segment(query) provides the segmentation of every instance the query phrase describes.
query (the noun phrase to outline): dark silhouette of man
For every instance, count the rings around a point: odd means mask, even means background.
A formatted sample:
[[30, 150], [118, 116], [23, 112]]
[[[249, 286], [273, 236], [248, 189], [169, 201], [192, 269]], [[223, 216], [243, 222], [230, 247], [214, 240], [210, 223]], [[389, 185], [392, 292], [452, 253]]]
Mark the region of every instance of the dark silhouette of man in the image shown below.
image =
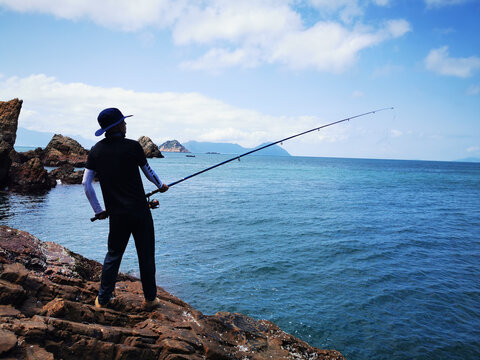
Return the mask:
[[[87, 197], [94, 211], [96, 219], [109, 219], [108, 251], [105, 257], [101, 278], [100, 289], [94, 305], [100, 308], [107, 306], [113, 294], [122, 257], [131, 234], [133, 235], [138, 257], [142, 285], [145, 299], [144, 304], [145, 309], [152, 309], [159, 305], [159, 300], [156, 296], [155, 265], [155, 246], [154, 225], [141, 178], [139, 168], [143, 171], [146, 177], [163, 192], [168, 191], [168, 186], [162, 183], [147, 162], [143, 149], [137, 141], [125, 138], [126, 132], [125, 118], [133, 115], [124, 116], [117, 108], [107, 108], [99, 113], [98, 122], [101, 128], [94, 135], [99, 136], [105, 133], [105, 138], [93, 146], [89, 154], [82, 183]], [[92, 184], [95, 176], [99, 179], [106, 210], [103, 210], [98, 201]]]

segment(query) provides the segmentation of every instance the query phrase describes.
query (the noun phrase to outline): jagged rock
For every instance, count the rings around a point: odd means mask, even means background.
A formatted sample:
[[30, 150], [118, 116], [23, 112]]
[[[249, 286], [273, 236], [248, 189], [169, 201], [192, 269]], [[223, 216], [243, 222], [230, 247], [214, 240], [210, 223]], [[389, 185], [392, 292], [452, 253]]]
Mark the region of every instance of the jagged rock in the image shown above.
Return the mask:
[[144, 150], [146, 158], [164, 158], [164, 157], [159, 149], [157, 145], [154, 144], [152, 140], [148, 137], [147, 136], [143, 136], [138, 139], [138, 141]]
[[34, 150], [30, 150], [26, 152], [17, 152], [14, 150], [10, 153], [10, 157], [12, 161], [12, 163], [19, 163], [21, 164], [30, 160], [34, 158], [39, 158], [42, 163], [43, 163], [44, 151], [41, 147], [39, 147]]
[[163, 143], [163, 144], [159, 146], [160, 151], [169, 152], [174, 152], [187, 153], [191, 152], [187, 149], [176, 140], [170, 140]]
[[81, 146], [77, 141], [69, 137], [58, 134], [55, 134], [50, 141], [44, 151], [43, 162], [45, 166], [59, 166], [65, 164], [70, 164], [76, 167], [84, 167], [87, 159], [88, 151]]
[[10, 190], [22, 193], [42, 193], [56, 186], [56, 181], [50, 177], [47, 171], [42, 164], [39, 158], [32, 158], [32, 159], [21, 164], [19, 163], [13, 163], [10, 168], [9, 173], [9, 180], [8, 185]]
[[18, 99], [14, 99], [6, 102], [0, 101], [0, 188], [2, 188], [8, 183], [8, 173], [12, 162], [10, 158], [10, 153], [13, 149], [15, 143], [18, 124], [18, 119], [23, 101]]
[[16, 133], [18, 126], [18, 119], [22, 105], [23, 101], [17, 98], [6, 102], [0, 101], [0, 142], [5, 141], [13, 147], [15, 143], [16, 137]]
[[84, 170], [75, 171], [74, 166], [69, 164], [65, 164], [50, 172], [49, 175], [56, 180], [60, 180], [64, 184], [81, 184], [83, 176]]
[[0, 225], [0, 332], [2, 357], [22, 359], [162, 359], [308, 359], [326, 360], [345, 359], [339, 352], [332, 350], [320, 350], [284, 332], [271, 322], [263, 320], [258, 321], [243, 315], [222, 312], [208, 317], [159, 287], [158, 294], [161, 306], [150, 313], [142, 309], [143, 294], [140, 280], [120, 273], [113, 299], [108, 308], [99, 309], [93, 306], [98, 289], [101, 265], [72, 252], [55, 243], [41, 241], [28, 233]]

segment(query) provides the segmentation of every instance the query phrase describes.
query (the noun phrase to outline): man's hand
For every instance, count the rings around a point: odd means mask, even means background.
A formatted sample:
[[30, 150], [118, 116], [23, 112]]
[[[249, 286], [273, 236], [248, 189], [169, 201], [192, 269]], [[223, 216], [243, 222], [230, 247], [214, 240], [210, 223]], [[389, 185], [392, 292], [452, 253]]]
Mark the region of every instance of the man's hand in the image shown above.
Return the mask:
[[97, 214], [95, 214], [95, 216], [90, 219], [92, 222], [98, 220], [102, 220], [108, 218], [108, 214], [107, 211], [103, 211]]
[[102, 220], [108, 218], [108, 214], [107, 211], [103, 211], [95, 215], [96, 218], [100, 220]]
[[168, 185], [164, 184], [163, 183], [160, 189], [159, 188], [160, 193], [164, 193], [165, 192], [169, 189]]

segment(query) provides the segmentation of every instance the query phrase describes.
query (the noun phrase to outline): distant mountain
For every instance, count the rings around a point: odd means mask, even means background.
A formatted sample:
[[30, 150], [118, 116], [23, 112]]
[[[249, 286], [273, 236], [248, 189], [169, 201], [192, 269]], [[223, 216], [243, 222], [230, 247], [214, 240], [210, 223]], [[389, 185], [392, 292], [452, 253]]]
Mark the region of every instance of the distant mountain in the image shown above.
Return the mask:
[[176, 140], [170, 140], [165, 142], [159, 146], [159, 150], [163, 152], [173, 152], [187, 153], [191, 152]]
[[470, 157], [466, 158], [465, 158], [457, 160], [455, 161], [462, 162], [480, 162], [480, 158]]
[[[264, 143], [254, 148], [245, 148], [237, 144], [231, 143], [223, 143], [205, 142], [189, 141], [183, 144], [183, 145], [176, 140], [170, 140], [159, 146], [160, 151], [171, 152], [181, 152], [186, 153], [190, 152], [197, 153], [206, 153], [237, 154], [241, 154], [268, 144]], [[17, 136], [15, 146], [36, 147], [40, 147], [45, 148], [55, 133], [34, 131], [19, 127], [17, 131]], [[254, 153], [251, 155], [289, 156], [291, 156], [288, 152], [278, 145], [274, 145]], [[84, 148], [89, 149], [95, 144], [95, 140], [86, 139], [77, 135], [71, 135], [66, 132], [59, 132], [74, 139], [80, 143]], [[458, 161], [480, 161], [480, 159], [474, 160], [463, 159]]]
[[[45, 148], [50, 141], [55, 133], [34, 131], [19, 127], [17, 130], [17, 135], [15, 143], [15, 146], [38, 147]], [[80, 143], [84, 148], [89, 149], [95, 144], [95, 141], [89, 140], [77, 135], [70, 135], [67, 133], [58, 132], [63, 135], [68, 136], [74, 139]]]
[[[227, 143], [200, 142], [194, 141], [189, 141], [183, 144], [192, 152], [195, 153], [213, 153], [211, 152], [226, 154], [240, 154], [256, 149], [270, 143], [265, 143], [258, 146], [254, 148], [245, 148], [237, 144]], [[253, 155], [259, 155], [282, 156], [292, 156], [285, 150], [276, 144], [272, 146], [252, 154]]]

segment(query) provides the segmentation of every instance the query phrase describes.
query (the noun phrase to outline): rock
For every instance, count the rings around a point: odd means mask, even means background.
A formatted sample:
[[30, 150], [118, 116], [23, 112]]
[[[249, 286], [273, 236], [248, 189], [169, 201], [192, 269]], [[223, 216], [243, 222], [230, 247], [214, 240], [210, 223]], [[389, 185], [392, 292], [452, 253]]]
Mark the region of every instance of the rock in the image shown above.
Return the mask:
[[0, 189], [2, 189], [7, 185], [8, 181], [8, 177], [9, 171], [12, 161], [10, 157], [10, 152], [14, 152], [13, 148], [8, 142], [4, 141], [0, 141]]
[[0, 142], [5, 141], [13, 147], [15, 143], [16, 138], [16, 134], [18, 126], [18, 120], [23, 101], [16, 98], [12, 100], [6, 102], [0, 101]]
[[83, 177], [84, 170], [80, 170], [76, 171], [74, 170], [74, 166], [69, 164], [65, 164], [50, 172], [49, 175], [56, 180], [60, 180], [61, 184], [81, 184]]
[[0, 355], [7, 352], [13, 348], [17, 343], [17, 338], [14, 333], [10, 332], [11, 331], [1, 330], [0, 328]]
[[148, 137], [147, 136], [143, 136], [138, 139], [138, 141], [144, 150], [146, 158], [164, 158], [164, 157], [159, 149], [157, 145], [154, 144], [152, 140]]
[[[0, 102], [0, 190], [7, 186], [10, 190], [22, 193], [44, 193], [56, 185], [56, 178], [66, 184], [80, 184], [83, 176], [83, 171], [74, 171], [73, 166], [81, 167], [85, 166], [88, 153], [78, 142], [68, 137], [55, 134], [44, 151], [40, 148], [23, 153], [16, 152], [13, 147], [16, 139], [16, 133], [18, 126], [18, 119], [22, 105], [22, 100], [15, 99], [7, 102]], [[55, 170], [50, 176], [43, 166], [55, 166], [68, 165]]]
[[34, 158], [22, 164], [16, 163], [12, 164], [9, 171], [9, 180], [8, 185], [10, 190], [22, 193], [43, 193], [56, 186], [55, 180], [50, 177], [47, 171], [41, 163], [40, 158]]
[[159, 146], [160, 151], [169, 152], [174, 152], [189, 153], [190, 151], [188, 150], [176, 140], [169, 140]]
[[43, 164], [44, 150], [40, 147], [39, 147], [34, 150], [30, 150], [26, 152], [17, 152], [14, 150], [10, 153], [10, 157], [13, 163], [19, 163], [21, 164], [30, 160], [34, 158], [39, 158]]
[[17, 152], [13, 149], [10, 153], [10, 158], [12, 162], [9, 172], [8, 180], [7, 184], [10, 190], [26, 194], [29, 193], [44, 193], [56, 185], [55, 179], [48, 175], [48, 171], [44, 169], [42, 162], [44, 151], [40, 148], [26, 152]]
[[26, 355], [25, 359], [28, 360], [54, 360], [54, 357], [52, 353], [48, 352], [43, 348], [40, 347], [36, 345], [32, 345], [34, 346], [27, 347], [26, 350]]
[[218, 359], [330, 359], [344, 359], [340, 353], [334, 350], [320, 350], [284, 332], [273, 323], [263, 320], [258, 321], [243, 315], [224, 312], [209, 316], [203, 314], [159, 287], [158, 292], [161, 306], [149, 313], [142, 309], [143, 295], [141, 281], [130, 276], [120, 274], [113, 299], [107, 308], [98, 309], [93, 305], [98, 289], [101, 264], [78, 255], [55, 243], [41, 241], [28, 233], [0, 225], [0, 278], [2, 301], [0, 308], [0, 344], [1, 357], [24, 359]]
[[58, 134], [55, 134], [50, 141], [44, 151], [43, 164], [46, 166], [59, 166], [65, 164], [70, 164], [76, 167], [84, 167], [87, 159], [88, 151], [81, 146], [77, 141], [69, 137]]
[[22, 100], [14, 99], [6, 102], [0, 101], [0, 188], [2, 188], [8, 183], [8, 174], [11, 164], [10, 153], [13, 149], [15, 143], [18, 124], [18, 119], [22, 105]]

